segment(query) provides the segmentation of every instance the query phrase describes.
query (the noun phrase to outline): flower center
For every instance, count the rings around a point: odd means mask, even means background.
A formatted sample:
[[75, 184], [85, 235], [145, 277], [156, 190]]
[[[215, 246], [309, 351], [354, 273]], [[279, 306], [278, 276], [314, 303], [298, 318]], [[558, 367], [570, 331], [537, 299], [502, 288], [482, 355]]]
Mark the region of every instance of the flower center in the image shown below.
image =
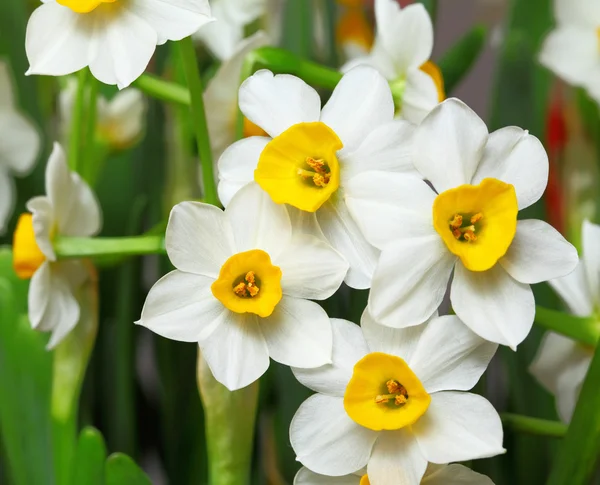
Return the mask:
[[361, 478], [359, 485], [370, 485], [370, 481], [369, 480], [368, 475], [364, 474]]
[[57, 3], [64, 6], [69, 8], [77, 13], [88, 13], [92, 11], [96, 8], [103, 3], [114, 3], [118, 0], [57, 0]]
[[287, 203], [303, 211], [314, 212], [339, 188], [339, 163], [335, 153], [344, 146], [338, 136], [328, 126], [321, 122], [299, 123], [292, 126], [268, 143], [261, 154], [254, 175], [255, 180], [271, 197], [275, 203]]
[[353, 375], [346, 388], [344, 396], [344, 406], [349, 417], [359, 424], [373, 430], [395, 430], [414, 424], [428, 409], [431, 399], [418, 378], [402, 358], [378, 352], [374, 352], [363, 357], [354, 367]]
[[[268, 136], [268, 134], [260, 127], [246, 118], [247, 117], [243, 117], [243, 137], [245, 138], [253, 136]], [[236, 115], [237, 117], [237, 110]]]
[[504, 256], [515, 236], [517, 223], [518, 206], [516, 194], [513, 186], [493, 178], [486, 178], [478, 185], [463, 185], [440, 193], [436, 198], [433, 205], [433, 216], [434, 226], [450, 251], [459, 257], [466, 268], [472, 271], [484, 271], [493, 267], [500, 258]]
[[38, 246], [35, 237], [33, 226], [32, 214], [27, 213], [20, 215], [13, 237], [13, 268], [18, 277], [22, 279], [30, 279], [40, 266], [45, 262], [46, 258]]
[[251, 250], [233, 255], [222, 265], [218, 279], [211, 286], [212, 293], [226, 308], [237, 313], [253, 313], [263, 317], [270, 316], [282, 297], [281, 281], [282, 273], [279, 267], [272, 265], [270, 257], [267, 253], [261, 250]]

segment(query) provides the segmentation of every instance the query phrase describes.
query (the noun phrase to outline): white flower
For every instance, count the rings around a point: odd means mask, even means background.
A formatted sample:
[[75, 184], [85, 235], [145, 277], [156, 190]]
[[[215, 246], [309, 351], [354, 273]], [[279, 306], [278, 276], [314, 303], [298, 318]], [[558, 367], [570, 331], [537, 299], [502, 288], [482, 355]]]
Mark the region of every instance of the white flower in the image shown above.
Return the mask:
[[[582, 384], [590, 364], [593, 350], [563, 336], [550, 332], [544, 338], [537, 355], [530, 367], [530, 371], [548, 391], [555, 395], [559, 416], [564, 422], [569, 422], [575, 407]], [[566, 277], [548, 281], [566, 304], [571, 312], [577, 316], [586, 317], [600, 314], [600, 226], [584, 221], [582, 230], [583, 252], [582, 258], [574, 271]]]
[[26, 36], [26, 49], [30, 67], [27, 73], [59, 76], [69, 74], [88, 66], [95, 77], [106, 84], [116, 85], [120, 88], [127, 87], [144, 72], [157, 46], [169, 40], [180, 40], [191, 35], [211, 20], [208, 0], [41, 0], [45, 3], [36, 9], [29, 19]]
[[[302, 223], [309, 232], [324, 238], [349, 261], [350, 267], [345, 282], [355, 288], [368, 288], [379, 252], [366, 241], [348, 210], [345, 200], [350, 194], [346, 186], [355, 177], [368, 170], [379, 170], [414, 173], [411, 159], [413, 126], [408, 122], [394, 119], [394, 106], [388, 83], [374, 68], [359, 66], [345, 75], [322, 110], [319, 94], [303, 81], [291, 75], [277, 75], [265, 70], [259, 71], [242, 84], [239, 94], [240, 107], [243, 114], [267, 133], [269, 137], [252, 137], [236, 142], [225, 151], [219, 161], [219, 195], [225, 206], [239, 189], [254, 179], [278, 203], [286, 203], [298, 209], [291, 212], [295, 225]], [[383, 224], [387, 222], [372, 214], [373, 218]]]
[[348, 5], [342, 12], [337, 22], [336, 29], [336, 40], [344, 55], [344, 58], [349, 60], [367, 57], [373, 46], [374, 36], [372, 27], [366, 16], [363, 5]]
[[360, 64], [366, 64], [377, 68], [392, 84], [392, 89], [401, 95], [400, 115], [404, 118], [417, 124], [445, 97], [443, 81], [439, 68], [429, 60], [433, 49], [433, 26], [429, 15], [422, 4], [414, 4], [401, 9], [396, 0], [375, 0], [376, 32], [375, 43], [369, 55], [352, 60], [341, 69], [346, 70]]
[[[238, 92], [241, 79], [241, 73], [244, 61], [248, 53], [260, 47], [268, 44], [269, 40], [266, 34], [262, 32], [257, 33], [241, 42], [237, 47], [233, 55], [222, 63], [214, 77], [210, 80], [204, 93], [204, 98], [209, 132], [214, 159], [216, 162], [226, 148], [236, 141], [236, 128], [238, 117]], [[254, 126], [244, 118], [244, 136], [251, 136], [257, 134], [253, 131]]]
[[40, 145], [40, 136], [33, 124], [17, 110], [16, 102], [8, 67], [4, 62], [0, 61], [0, 235], [5, 231], [7, 222], [13, 211], [15, 200], [15, 188], [11, 175], [23, 176], [29, 173], [33, 167], [39, 153]]
[[[98, 139], [114, 150], [122, 150], [130, 147], [136, 143], [142, 135], [144, 129], [146, 106], [142, 93], [134, 88], [129, 88], [117, 93], [110, 101], [100, 94], [97, 100], [97, 114], [96, 135]], [[67, 86], [60, 92], [59, 101], [61, 120], [61, 130], [66, 139], [71, 131], [71, 119], [77, 91], [77, 80], [72, 77], [67, 80]]]
[[29, 289], [28, 308], [30, 323], [34, 329], [53, 332], [47, 347], [52, 349], [74, 328], [80, 319], [81, 309], [77, 299], [77, 291], [92, 275], [91, 271], [82, 260], [69, 260], [57, 261], [52, 242], [56, 236], [92, 236], [98, 233], [101, 228], [101, 210], [92, 190], [77, 174], [69, 171], [65, 159], [64, 153], [60, 145], [55, 144], [46, 168], [46, 196], [33, 197], [27, 204], [27, 208], [32, 214], [21, 215], [14, 237], [13, 254], [15, 271], [22, 278], [31, 278]]
[[494, 456], [504, 452], [502, 445], [503, 432], [499, 416], [491, 404], [481, 396], [465, 392], [473, 387], [485, 370], [497, 347], [474, 334], [454, 316], [435, 317], [427, 324], [405, 329], [393, 329], [377, 324], [365, 311], [361, 328], [347, 321], [332, 319], [333, 335], [333, 363], [316, 369], [293, 369], [294, 374], [302, 384], [317, 392], [303, 403], [292, 420], [290, 431], [290, 439], [298, 461], [311, 470], [322, 475], [341, 476], [357, 472], [366, 467], [371, 485], [419, 485], [429, 462], [439, 464]]
[[[211, 0], [211, 7], [212, 14], [216, 21], [195, 33], [194, 38], [203, 42], [218, 59], [222, 61], [229, 60], [234, 56], [245, 36], [244, 30], [246, 26], [265, 14], [267, 9], [267, 0]], [[239, 85], [239, 75], [236, 81]]]
[[594, 99], [600, 103], [600, 3], [596, 0], [554, 0], [554, 9], [557, 25], [544, 41], [539, 59], [541, 63], [567, 82], [573, 85], [585, 88]]
[[414, 164], [431, 186], [419, 178], [398, 174], [363, 174], [350, 182], [352, 192], [357, 185], [363, 190], [359, 197], [348, 198], [348, 205], [369, 241], [382, 250], [369, 299], [369, 307], [374, 316], [385, 325], [402, 327], [416, 325], [426, 320], [440, 306], [453, 271], [450, 299], [454, 310], [463, 322], [483, 338], [515, 348], [528, 334], [533, 323], [535, 311], [534, 297], [529, 285], [569, 274], [575, 267], [578, 260], [576, 249], [547, 223], [537, 220], [517, 220], [518, 211], [530, 206], [540, 198], [547, 184], [548, 170], [547, 155], [538, 139], [518, 127], [508, 127], [489, 134], [483, 121], [461, 101], [452, 98], [437, 106], [416, 129], [414, 147]]
[[[492, 480], [486, 476], [475, 472], [468, 468], [459, 464], [443, 465], [437, 465], [429, 464], [424, 476], [420, 483], [423, 485], [493, 485]], [[368, 479], [365, 471], [340, 477], [333, 477], [317, 474], [304, 467], [297, 472], [293, 485], [372, 485]], [[396, 482], [391, 485], [401, 485]]]
[[321, 240], [309, 235], [293, 235], [290, 220], [285, 207], [274, 204], [258, 186], [251, 184], [238, 193], [225, 211], [207, 204], [187, 202], [176, 205], [171, 212], [166, 235], [166, 248], [171, 261], [177, 269], [160, 279], [150, 291], [138, 323], [165, 337], [185, 342], [198, 342], [203, 355], [216, 379], [231, 390], [242, 388], [257, 380], [269, 367], [269, 356], [282, 364], [311, 368], [331, 361], [331, 328], [325, 311], [316, 303], [307, 299], [325, 299], [332, 295], [340, 285], [347, 270], [347, 264], [339, 254]]

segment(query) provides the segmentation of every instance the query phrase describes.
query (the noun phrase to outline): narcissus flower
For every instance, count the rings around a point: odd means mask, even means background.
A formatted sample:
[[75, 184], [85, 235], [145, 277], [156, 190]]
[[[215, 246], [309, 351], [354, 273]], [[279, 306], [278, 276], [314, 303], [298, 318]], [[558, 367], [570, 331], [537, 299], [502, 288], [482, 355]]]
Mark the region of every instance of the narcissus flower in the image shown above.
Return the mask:
[[343, 10], [336, 26], [336, 40], [339, 46], [342, 50], [346, 59], [354, 59], [368, 55], [372, 48], [374, 40], [374, 36], [373, 29], [365, 14], [364, 6], [360, 5], [350, 6]]
[[379, 322], [391, 326], [410, 326], [422, 323], [438, 308], [446, 292], [448, 282], [454, 272], [450, 295], [453, 308], [462, 321], [482, 338], [515, 348], [527, 335], [533, 323], [535, 311], [534, 297], [529, 285], [566, 275], [575, 269], [578, 259], [576, 249], [547, 223], [537, 220], [517, 220], [518, 211], [530, 206], [540, 198], [546, 186], [548, 175], [548, 157], [538, 139], [518, 127], [508, 127], [489, 134], [484, 122], [460, 100], [450, 99], [437, 106], [416, 130], [414, 164], [431, 186], [419, 178], [396, 174], [373, 174], [357, 176], [350, 184], [348, 205], [369, 241], [383, 251], [374, 278], [368, 306]]
[[265, 70], [258, 72], [242, 84], [239, 94], [240, 109], [247, 119], [268, 133], [268, 137], [250, 137], [235, 143], [224, 152], [219, 162], [219, 195], [225, 206], [236, 191], [254, 179], [276, 203], [292, 205], [294, 223], [302, 224], [304, 230], [323, 237], [349, 261], [350, 267], [345, 282], [355, 288], [368, 288], [379, 252], [367, 242], [346, 207], [347, 183], [362, 172], [374, 170], [415, 173], [411, 160], [413, 126], [405, 121], [395, 120], [392, 96], [387, 82], [374, 68], [360, 66], [345, 75], [322, 110], [319, 94], [303, 81], [291, 75], [277, 75]]
[[299, 461], [313, 472], [330, 476], [344, 476], [366, 468], [371, 485], [418, 485], [424, 476], [428, 463], [440, 464], [494, 456], [504, 452], [502, 445], [503, 432], [499, 416], [491, 404], [481, 396], [465, 392], [473, 387], [485, 370], [497, 347], [474, 334], [454, 316], [435, 317], [427, 324], [406, 329], [391, 329], [375, 323], [366, 312], [362, 320], [362, 328], [343, 320], [333, 320], [333, 362], [320, 368], [307, 370], [293, 369], [295, 375], [302, 384], [317, 392], [303, 403], [292, 420], [290, 432], [291, 443]]
[[166, 233], [166, 248], [170, 259], [177, 269], [159, 280], [150, 291], [138, 323], [165, 337], [180, 341], [198, 342], [203, 355], [216, 379], [231, 390], [243, 388], [259, 378], [268, 369], [269, 357], [284, 364], [310, 368], [331, 362], [331, 328], [325, 311], [316, 303], [307, 299], [325, 299], [332, 295], [340, 285], [347, 270], [347, 264], [342, 256], [321, 240], [309, 235], [292, 235], [291, 223], [285, 207], [274, 204], [257, 185], [247, 186], [235, 196], [225, 211], [206, 204], [189, 202], [180, 203], [172, 209]]
[[53, 247], [53, 239], [58, 236], [72, 236], [83, 237], [96, 235], [101, 230], [101, 210], [95, 195], [87, 184], [75, 173], [69, 172], [61, 146], [56, 143], [46, 166], [46, 196], [33, 197], [27, 204], [27, 209], [33, 214], [25, 214], [20, 217], [14, 236], [13, 249], [14, 268], [17, 275], [23, 279], [31, 278], [29, 289], [28, 310], [30, 322], [34, 329], [52, 332], [47, 348], [54, 348], [78, 323], [82, 310], [77, 300], [77, 292], [94, 274], [95, 270], [80, 260], [57, 260]]
[[595, 0], [554, 0], [554, 12], [557, 24], [556, 28], [551, 32], [545, 40], [539, 58], [540, 62], [564, 80], [572, 85], [585, 88], [596, 101], [600, 104], [600, 4]]
[[120, 88], [127, 87], [144, 72], [157, 46], [165, 43], [169, 40], [180, 40], [193, 34], [201, 27], [212, 20], [208, 0], [86, 0], [42, 0], [44, 4], [36, 9], [29, 19], [26, 36], [26, 50], [30, 65], [28, 73], [57, 76], [69, 74], [88, 66], [95, 77], [106, 84], [116, 85]]
[[18, 111], [13, 90], [12, 82], [8, 67], [4, 62], [0, 61], [0, 234], [5, 231], [7, 222], [13, 211], [15, 199], [15, 188], [11, 175], [24, 176], [33, 168], [39, 152], [40, 146], [40, 135], [30, 120]]
[[[430, 464], [427, 469], [420, 483], [422, 485], [493, 485], [492, 480], [486, 476], [475, 472], [464, 466], [456, 464], [446, 465], [436, 465]], [[370, 481], [365, 471], [352, 474], [341, 477], [331, 477], [317, 474], [304, 467], [297, 473], [294, 481], [294, 485], [376, 485], [374, 482]], [[402, 482], [395, 482], [390, 485], [397, 485]]]
[[[569, 422], [575, 407], [581, 387], [592, 358], [593, 350], [563, 336], [550, 332], [544, 338], [537, 355], [530, 368], [531, 372], [545, 388], [555, 396], [559, 415], [563, 421]], [[573, 314], [583, 317], [595, 317], [600, 322], [600, 226], [585, 221], [582, 229], [583, 253], [582, 258], [575, 271], [565, 277], [549, 281], [550, 285], [559, 295]]]
[[375, 0], [376, 30], [375, 42], [369, 55], [354, 59], [344, 66], [343, 71], [360, 64], [366, 64], [377, 68], [392, 85], [392, 89], [402, 101], [397, 110], [403, 118], [418, 124], [445, 96], [443, 77], [439, 69], [430, 59], [433, 47], [433, 26], [429, 15], [422, 4], [410, 5], [402, 9], [396, 0]]

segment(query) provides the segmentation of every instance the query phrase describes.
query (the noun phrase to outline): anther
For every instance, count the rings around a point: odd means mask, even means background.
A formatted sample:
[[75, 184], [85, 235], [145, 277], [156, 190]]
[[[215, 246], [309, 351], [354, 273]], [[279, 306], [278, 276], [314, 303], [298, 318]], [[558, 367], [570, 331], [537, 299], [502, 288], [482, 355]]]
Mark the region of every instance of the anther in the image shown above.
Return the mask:
[[387, 396], [379, 395], [375, 397], [375, 403], [378, 404], [388, 403], [389, 402], [389, 398]]
[[234, 293], [240, 297], [248, 297], [246, 296], [255, 297], [259, 293], [260, 289], [256, 284], [256, 279], [255, 275], [253, 271], [250, 271], [245, 274], [244, 280], [237, 284], [233, 289]]
[[466, 241], [471, 242], [476, 240], [478, 238], [472, 230], [468, 230], [464, 232], [463, 236]]
[[244, 282], [240, 282], [239, 284], [235, 286], [233, 290], [236, 295], [243, 297], [247, 296], [246, 284]]
[[463, 216], [459, 214], [455, 214], [450, 222], [450, 226], [454, 229], [456, 229], [460, 228], [463, 222]]
[[398, 394], [395, 398], [395, 405], [399, 406], [402, 405], [406, 404], [407, 401], [407, 397], [402, 394]]
[[473, 215], [470, 220], [471, 224], [474, 224], [478, 222], [483, 218], [483, 214], [480, 212]]
[[386, 382], [386, 386], [390, 394], [395, 394], [401, 392], [400, 389], [403, 389], [403, 386], [402, 386], [396, 381], [392, 379]]

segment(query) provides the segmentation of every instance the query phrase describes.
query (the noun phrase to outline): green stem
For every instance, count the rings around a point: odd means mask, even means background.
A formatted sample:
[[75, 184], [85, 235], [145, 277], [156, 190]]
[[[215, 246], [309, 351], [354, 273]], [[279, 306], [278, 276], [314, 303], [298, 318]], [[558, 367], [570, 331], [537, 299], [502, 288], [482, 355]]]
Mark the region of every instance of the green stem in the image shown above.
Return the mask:
[[191, 98], [191, 110], [198, 151], [200, 159], [204, 186], [204, 197], [207, 203], [218, 206], [219, 202], [216, 189], [212, 156], [212, 152], [209, 135], [203, 97], [203, 85], [198, 67], [196, 55], [192, 39], [189, 37], [180, 41], [178, 44], [183, 61], [183, 66], [189, 89]]
[[560, 449], [556, 456], [547, 485], [584, 485], [589, 484], [595, 471], [597, 461], [600, 454], [600, 392], [598, 392], [598, 383], [600, 379], [600, 344], [596, 349], [580, 393], [568, 431]]
[[255, 422], [258, 399], [259, 382], [257, 381], [242, 389], [232, 392], [216, 381], [199, 351], [198, 355], [197, 380], [205, 414], [206, 430], [206, 439], [209, 463], [209, 485], [245, 485], [249, 483], [252, 456]]
[[600, 337], [600, 329], [595, 319], [591, 317], [579, 317], [538, 306], [536, 308], [535, 322], [537, 325], [565, 336], [588, 346], [595, 347]]
[[139, 90], [156, 99], [186, 106], [191, 105], [191, 98], [190, 91], [183, 86], [175, 83], [163, 80], [155, 76], [148, 74], [143, 74], [133, 83]]
[[567, 432], [567, 425], [561, 422], [542, 419], [516, 414], [506, 413], [502, 413], [501, 418], [504, 426], [520, 432], [558, 438], [564, 437]]
[[160, 235], [143, 235], [145, 236], [107, 238], [63, 237], [57, 237], [54, 241], [54, 247], [56, 255], [59, 259], [72, 258], [85, 258], [115, 256], [130, 256], [150, 254], [165, 254], [164, 237]]
[[69, 149], [68, 156], [69, 168], [73, 171], [77, 171], [80, 167], [80, 160], [82, 153], [83, 133], [83, 129], [85, 109], [85, 101], [86, 89], [88, 85], [88, 80], [90, 75], [88, 67], [79, 71], [76, 95], [72, 113], [69, 137]]
[[96, 158], [96, 145], [95, 141], [96, 137], [97, 115], [97, 101], [99, 86], [99, 82], [93, 76], [89, 76], [88, 83], [87, 111], [85, 121], [85, 130], [82, 144], [83, 150], [79, 152], [82, 157], [85, 155], [84, 165], [80, 167], [79, 171], [83, 178], [91, 185], [95, 181], [100, 170], [97, 164], [102, 164], [102, 159]]

